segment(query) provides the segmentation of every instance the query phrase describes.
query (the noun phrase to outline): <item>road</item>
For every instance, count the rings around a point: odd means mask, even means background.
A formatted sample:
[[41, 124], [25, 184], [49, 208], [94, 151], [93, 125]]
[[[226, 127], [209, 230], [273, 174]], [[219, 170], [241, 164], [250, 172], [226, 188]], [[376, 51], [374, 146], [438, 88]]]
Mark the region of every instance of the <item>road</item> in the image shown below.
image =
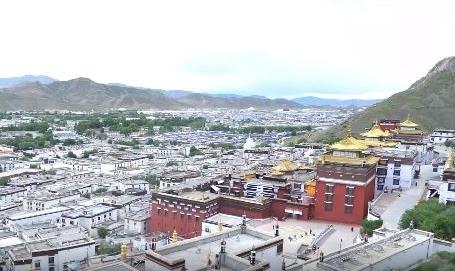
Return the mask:
[[[399, 192], [390, 193], [382, 195], [380, 201], [379, 199], [378, 204], [387, 206], [381, 216], [384, 222], [384, 227], [392, 229], [397, 229], [399, 221], [402, 215], [406, 210], [411, 209], [415, 206], [420, 199], [425, 188], [425, 181], [431, 178], [432, 170], [432, 165], [422, 165], [421, 168], [420, 179], [414, 180], [410, 189]], [[417, 180], [417, 186], [414, 185]]]

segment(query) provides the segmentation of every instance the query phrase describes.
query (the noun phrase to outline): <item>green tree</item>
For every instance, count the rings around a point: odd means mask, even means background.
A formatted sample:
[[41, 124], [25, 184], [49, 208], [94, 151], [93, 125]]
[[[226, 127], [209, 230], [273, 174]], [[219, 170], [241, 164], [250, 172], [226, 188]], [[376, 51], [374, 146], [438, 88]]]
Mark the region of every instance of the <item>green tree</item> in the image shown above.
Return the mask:
[[114, 244], [104, 243], [100, 245], [96, 251], [96, 254], [99, 255], [106, 255], [115, 254], [119, 254], [121, 249], [121, 244]]
[[77, 156], [71, 151], [70, 150], [67, 154], [67, 157], [70, 158], [77, 158]]
[[361, 231], [362, 233], [366, 233], [367, 235], [372, 236], [374, 230], [378, 229], [379, 228], [383, 225], [383, 220], [379, 219], [380, 220], [372, 220], [364, 219], [362, 223], [362, 227]]
[[105, 239], [109, 232], [109, 230], [103, 227], [99, 227], [97, 230], [98, 236], [103, 239]]
[[7, 186], [8, 182], [9, 182], [9, 178], [7, 177], [0, 177], [0, 186]]
[[412, 221], [415, 228], [435, 233], [435, 237], [446, 240], [450, 240], [455, 237], [455, 206], [449, 206], [439, 203], [437, 199], [432, 198], [426, 201], [421, 201], [412, 209], [406, 210], [402, 216], [399, 223], [400, 228], [404, 229], [409, 227]]
[[199, 149], [194, 146], [191, 146], [190, 149], [189, 156], [192, 156], [201, 155], [202, 153]]

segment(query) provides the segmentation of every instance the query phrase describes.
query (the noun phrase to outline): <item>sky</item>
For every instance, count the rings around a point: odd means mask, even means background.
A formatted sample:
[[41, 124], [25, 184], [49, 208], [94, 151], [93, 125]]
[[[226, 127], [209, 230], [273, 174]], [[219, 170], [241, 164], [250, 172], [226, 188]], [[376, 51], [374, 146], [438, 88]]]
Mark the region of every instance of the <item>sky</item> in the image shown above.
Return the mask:
[[383, 98], [407, 88], [415, 81], [426, 74], [431, 67], [443, 58], [455, 55], [455, 1], [423, 0], [300, 0], [296, 1], [238, 0], [165, 0], [161, 1], [71, 0], [6, 0], [0, 2], [0, 77], [9, 77], [27, 74], [44, 74], [64, 81], [83, 76], [102, 83], [121, 83], [134, 86], [174, 90], [188, 90], [192, 91], [291, 98], [311, 95], [334, 98]]

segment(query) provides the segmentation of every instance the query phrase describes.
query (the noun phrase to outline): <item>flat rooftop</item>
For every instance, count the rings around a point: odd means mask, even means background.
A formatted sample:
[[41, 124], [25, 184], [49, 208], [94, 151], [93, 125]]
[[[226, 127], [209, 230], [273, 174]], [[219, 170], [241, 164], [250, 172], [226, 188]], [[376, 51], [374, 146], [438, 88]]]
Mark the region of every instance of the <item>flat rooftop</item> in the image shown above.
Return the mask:
[[[207, 265], [207, 260], [209, 256], [214, 263], [215, 254], [219, 252], [221, 247], [221, 240], [224, 238], [226, 242], [226, 252], [230, 254], [236, 254], [253, 247], [254, 246], [258, 247], [262, 243], [273, 238], [272, 236], [249, 229], [242, 233], [240, 228], [223, 231], [221, 232], [194, 238], [161, 247], [155, 252], [171, 260], [185, 259], [185, 267], [189, 270], [199, 270]], [[221, 270], [231, 270], [225, 267]]]
[[323, 263], [318, 263], [318, 267], [325, 268], [333, 268], [333, 270], [347, 271], [364, 270], [372, 264], [378, 262], [399, 252], [410, 248], [429, 239], [430, 237], [430, 233], [418, 230], [411, 230], [404, 230], [379, 240], [375, 242], [358, 245], [348, 248], [340, 253], [335, 252], [331, 255], [327, 255]]
[[[224, 214], [222, 213], [218, 213], [204, 220], [204, 222], [213, 224], [217, 224], [220, 222], [220, 220], [224, 227], [225, 226], [231, 227], [238, 226], [242, 224], [242, 217]], [[249, 220], [248, 218], [247, 221]]]

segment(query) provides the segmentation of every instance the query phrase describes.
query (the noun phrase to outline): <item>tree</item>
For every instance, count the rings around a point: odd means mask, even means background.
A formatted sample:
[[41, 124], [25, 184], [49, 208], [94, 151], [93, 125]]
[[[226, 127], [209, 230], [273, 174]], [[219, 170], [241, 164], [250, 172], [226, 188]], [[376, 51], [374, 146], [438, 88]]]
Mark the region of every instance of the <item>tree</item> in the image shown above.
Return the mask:
[[412, 271], [440, 271], [455, 270], [455, 253], [451, 253], [446, 251], [442, 251], [437, 253], [430, 259], [430, 261], [425, 262], [412, 269]]
[[8, 184], [9, 180], [9, 178], [7, 177], [0, 177], [0, 186], [6, 186]]
[[157, 176], [158, 175], [152, 174], [145, 176], [145, 180], [151, 185], [159, 185], [159, 180]]
[[406, 210], [402, 216], [399, 223], [400, 228], [404, 229], [409, 227], [412, 221], [415, 228], [426, 231], [433, 232], [436, 238], [444, 239], [449, 241], [453, 238], [455, 238], [455, 206], [449, 206], [439, 203], [437, 199], [432, 198], [428, 200], [419, 202], [413, 209]]
[[374, 230], [378, 229], [379, 228], [383, 225], [383, 220], [379, 219], [380, 220], [372, 220], [364, 219], [362, 223], [362, 227], [361, 231], [362, 233], [366, 233], [368, 236], [372, 236]]
[[189, 154], [189, 156], [192, 156], [201, 155], [202, 153], [199, 149], [194, 146], [191, 146]]
[[102, 187], [97, 189], [96, 189], [94, 193], [95, 194], [99, 194], [107, 192], [107, 188]]
[[70, 150], [67, 154], [67, 157], [70, 158], [77, 158], [77, 156], [71, 151]]
[[97, 230], [98, 236], [103, 239], [105, 239], [109, 232], [109, 230], [103, 227], [99, 227]]
[[100, 245], [96, 251], [96, 254], [99, 255], [104, 255], [108, 254], [110, 255], [119, 254], [121, 249], [121, 244], [114, 244], [104, 243]]

